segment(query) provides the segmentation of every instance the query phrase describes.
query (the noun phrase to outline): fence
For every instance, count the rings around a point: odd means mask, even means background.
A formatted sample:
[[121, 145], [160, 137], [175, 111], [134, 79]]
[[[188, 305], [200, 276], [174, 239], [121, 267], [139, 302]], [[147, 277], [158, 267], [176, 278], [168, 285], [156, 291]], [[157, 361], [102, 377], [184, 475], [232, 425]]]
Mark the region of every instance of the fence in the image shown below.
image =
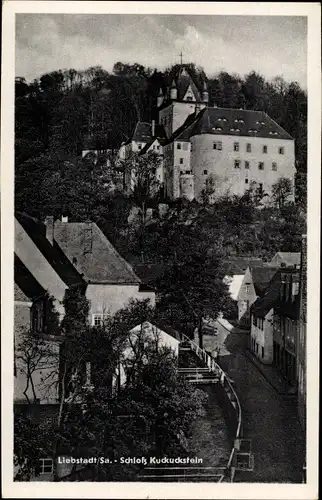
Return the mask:
[[227, 465], [227, 471], [229, 472], [230, 482], [233, 482], [236, 468], [236, 457], [240, 449], [242, 438], [242, 415], [240, 403], [237, 395], [228, 376], [219, 365], [214, 358], [183, 333], [180, 333], [182, 344], [189, 344], [190, 349], [204, 362], [210, 371], [214, 373], [215, 376], [219, 378], [218, 386], [218, 395], [223, 405], [230, 424], [233, 429], [234, 442]]

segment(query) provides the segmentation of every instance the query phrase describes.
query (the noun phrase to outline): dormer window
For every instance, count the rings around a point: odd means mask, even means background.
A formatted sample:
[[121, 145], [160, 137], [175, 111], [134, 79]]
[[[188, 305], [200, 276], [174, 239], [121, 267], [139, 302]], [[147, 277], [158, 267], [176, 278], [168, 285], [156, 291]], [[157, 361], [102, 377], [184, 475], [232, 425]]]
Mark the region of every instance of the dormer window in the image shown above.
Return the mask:
[[193, 100], [192, 96], [187, 96], [186, 99], [187, 101], [192, 102]]

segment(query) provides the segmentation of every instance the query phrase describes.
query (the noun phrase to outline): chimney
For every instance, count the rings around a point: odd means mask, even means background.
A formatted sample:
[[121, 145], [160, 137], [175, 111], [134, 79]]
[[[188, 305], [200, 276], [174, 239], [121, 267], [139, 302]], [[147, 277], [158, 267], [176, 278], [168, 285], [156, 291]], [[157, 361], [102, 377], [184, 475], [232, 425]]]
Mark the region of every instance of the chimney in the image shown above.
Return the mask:
[[61, 221], [61, 222], [66, 223], [68, 223], [68, 216], [63, 216], [62, 214]]
[[53, 244], [54, 236], [54, 217], [52, 216], [47, 216], [45, 220], [46, 232], [46, 237], [48, 241], [52, 244]]
[[155, 135], [155, 120], [152, 120], [152, 130], [151, 128], [152, 137], [156, 136]]

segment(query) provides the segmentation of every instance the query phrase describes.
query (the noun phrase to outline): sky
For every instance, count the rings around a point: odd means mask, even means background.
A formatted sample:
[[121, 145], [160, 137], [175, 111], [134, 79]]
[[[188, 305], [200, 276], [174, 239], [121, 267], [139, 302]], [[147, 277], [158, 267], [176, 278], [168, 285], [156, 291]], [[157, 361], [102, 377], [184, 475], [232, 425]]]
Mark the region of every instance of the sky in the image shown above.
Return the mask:
[[180, 61], [179, 52], [183, 52], [183, 62], [191, 62], [203, 67], [208, 77], [213, 76], [221, 71], [225, 71], [243, 76], [253, 70], [259, 73], [269, 80], [279, 75], [288, 81], [296, 81], [306, 89], [307, 41], [307, 21], [305, 17], [285, 16], [221, 16], [215, 15], [201, 16], [110, 14], [89, 15], [71, 14], [16, 14], [16, 76], [24, 77], [30, 81], [48, 72], [60, 69], [71, 69], [82, 70], [92, 66], [101, 65], [106, 71], [112, 71], [113, 65], [118, 61], [129, 63], [137, 62], [151, 68], [164, 69]]

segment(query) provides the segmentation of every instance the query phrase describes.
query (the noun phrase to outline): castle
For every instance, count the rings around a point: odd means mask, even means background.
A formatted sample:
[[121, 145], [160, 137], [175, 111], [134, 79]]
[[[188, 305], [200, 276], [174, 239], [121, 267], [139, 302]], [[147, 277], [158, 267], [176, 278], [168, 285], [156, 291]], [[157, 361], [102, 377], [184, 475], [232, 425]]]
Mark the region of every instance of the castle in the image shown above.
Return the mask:
[[202, 89], [198, 89], [187, 69], [182, 65], [178, 74], [164, 94], [161, 88], [157, 99], [158, 123], [138, 122], [131, 138], [120, 147], [120, 158], [125, 158], [132, 152], [143, 154], [152, 150], [161, 155], [161, 165], [156, 174], [159, 181], [163, 186], [168, 199], [176, 199], [182, 197], [199, 200], [208, 180], [212, 179], [215, 197], [227, 194], [243, 195], [250, 186], [255, 186], [268, 195], [266, 202], [270, 199], [273, 184], [283, 177], [290, 178], [293, 188], [293, 194], [289, 199], [294, 199], [295, 160], [294, 139], [280, 126], [263, 111], [210, 107], [207, 85], [204, 80]]

